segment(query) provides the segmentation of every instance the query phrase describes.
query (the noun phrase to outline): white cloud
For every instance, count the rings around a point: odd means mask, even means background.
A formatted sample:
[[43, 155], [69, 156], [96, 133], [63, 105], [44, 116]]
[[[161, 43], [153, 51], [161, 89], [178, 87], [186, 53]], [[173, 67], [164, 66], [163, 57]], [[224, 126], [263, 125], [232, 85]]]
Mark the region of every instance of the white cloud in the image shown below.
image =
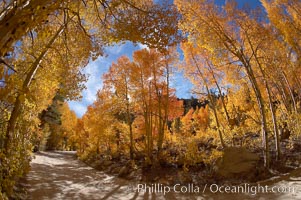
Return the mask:
[[170, 85], [171, 87], [176, 89], [176, 96], [180, 98], [189, 98], [192, 96], [191, 91], [191, 90], [193, 86], [191, 82], [186, 78], [184, 76], [183, 71], [175, 71], [172, 77], [171, 76]]
[[118, 45], [111, 46], [106, 48], [105, 51], [107, 53], [110, 55], [114, 54], [116, 55], [120, 54], [123, 50], [125, 45], [123, 44], [116, 44]]
[[96, 95], [98, 90], [102, 88], [103, 84], [101, 79], [103, 74], [108, 71], [109, 68], [112, 62], [117, 60], [117, 58], [124, 54], [128, 55], [128, 53], [132, 54], [133, 50], [133, 45], [130, 43], [126, 43], [118, 45], [114, 46], [108, 47], [105, 50], [108, 55], [107, 57], [100, 57], [94, 61], [90, 61], [83, 71], [85, 73], [84, 74], [88, 75], [88, 80], [85, 84], [87, 89], [85, 89], [82, 93], [83, 98], [79, 101], [75, 102], [69, 102], [70, 108], [76, 112], [77, 116], [81, 117], [86, 111], [87, 106], [91, 105], [96, 99]]
[[83, 98], [79, 101], [75, 102], [74, 101], [69, 103], [71, 109], [75, 111], [77, 115], [77, 116], [81, 117], [86, 111], [87, 110], [87, 106], [93, 104], [93, 103], [96, 99], [96, 95], [98, 90], [102, 88], [102, 82], [101, 78], [103, 74], [107, 71], [111, 63], [111, 61], [104, 57], [101, 57], [94, 61], [90, 61], [90, 62], [86, 67], [83, 72], [88, 76], [88, 80], [85, 84], [87, 89], [85, 89], [82, 93]]
[[68, 102], [68, 103], [70, 107], [76, 114], [76, 115], [80, 117], [83, 116], [87, 109], [87, 105], [82, 104], [78, 102], [72, 101]]
[[102, 82], [101, 78], [104, 72], [105, 73], [107, 71], [111, 63], [111, 62], [106, 61], [105, 58], [101, 57], [102, 58], [98, 58], [96, 61], [90, 62], [84, 71], [85, 74], [89, 76], [88, 80], [86, 84], [87, 89], [83, 91], [83, 101], [89, 104], [92, 104], [96, 99], [96, 95], [98, 90], [102, 88]]
[[149, 49], [147, 45], [139, 43], [138, 46], [140, 49]]

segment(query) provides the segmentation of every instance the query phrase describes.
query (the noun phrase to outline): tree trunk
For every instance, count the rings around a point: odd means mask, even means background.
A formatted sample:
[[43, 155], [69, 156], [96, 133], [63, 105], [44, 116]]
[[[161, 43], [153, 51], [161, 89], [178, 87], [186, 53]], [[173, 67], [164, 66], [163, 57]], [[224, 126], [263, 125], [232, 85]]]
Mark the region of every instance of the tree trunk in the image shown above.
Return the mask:
[[200, 76], [204, 83], [206, 90], [208, 94], [209, 100], [212, 106], [213, 111], [215, 119], [218, 132], [221, 144], [224, 149], [226, 146], [223, 139], [223, 135], [221, 131], [221, 128], [215, 106], [214, 101], [210, 93], [209, 87], [207, 82], [194, 56], [192, 52], [191, 51], [191, 55]]
[[[269, 155], [268, 134], [268, 130], [266, 116], [264, 101], [259, 87], [252, 68], [250, 61], [244, 54], [242, 50], [235, 53], [235, 54], [243, 64], [251, 83], [256, 96], [261, 116], [261, 123], [262, 139], [264, 150], [264, 166], [269, 169], [269, 164], [270, 160]], [[256, 51], [254, 50], [253, 45], [251, 41], [247, 32], [248, 31], [245, 31], [246, 35], [246, 37], [251, 48], [252, 52], [255, 57], [255, 59], [263, 75], [264, 75], [259, 61], [257, 57]]]
[[295, 112], [297, 112], [297, 108], [295, 99], [292, 88], [291, 87], [286, 75], [284, 71], [282, 71], [282, 74], [284, 78], [286, 83], [289, 90], [289, 91], [291, 98], [293, 106]]
[[126, 109], [127, 119], [127, 123], [129, 128], [130, 144], [130, 159], [133, 159], [134, 152], [133, 143], [133, 135], [132, 122], [130, 110], [130, 104], [128, 94], [129, 91], [128, 86], [127, 78], [125, 76], [125, 85], [126, 89], [125, 93], [126, 91], [125, 97], [126, 95]]
[[160, 151], [161, 151], [163, 143], [164, 135], [164, 124], [163, 119], [164, 121], [162, 114], [162, 104], [161, 100], [162, 96], [158, 96], [158, 110], [159, 114], [158, 118], [159, 120], [158, 135], [158, 139], [157, 143], [158, 153], [158, 155]]
[[252, 70], [250, 66], [248, 67], [247, 68], [247, 73], [249, 77], [252, 84], [252, 86], [254, 90], [258, 104], [260, 112], [261, 118], [261, 126], [262, 136], [264, 151], [264, 166], [267, 168], [269, 168], [269, 162], [270, 160], [269, 155], [268, 136], [267, 120], [266, 119], [265, 107], [263, 99], [257, 82]]
[[228, 125], [230, 125], [230, 119], [228, 111], [226, 107], [226, 106], [222, 93], [221, 89], [214, 74], [213, 70], [210, 64], [210, 63], [207, 62], [208, 66], [210, 69], [210, 73], [211, 73], [214, 80], [216, 86], [219, 92], [219, 94], [221, 98], [222, 104], [225, 114]]
[[132, 124], [131, 117], [129, 109], [129, 103], [127, 103], [127, 122], [129, 127], [130, 139], [130, 159], [133, 159], [134, 150], [133, 145], [133, 133]]
[[167, 60], [167, 56], [165, 56], [166, 77], [166, 100], [165, 98], [166, 103], [164, 107], [164, 113], [161, 130], [162, 132], [163, 133], [159, 136], [158, 147], [158, 155], [160, 156], [161, 151], [164, 139], [164, 134], [165, 126], [167, 125], [168, 121], [168, 117], [169, 99], [169, 65]]
[[279, 84], [275, 82], [276, 83], [274, 83], [276, 87], [278, 92], [281, 96], [281, 102], [284, 106], [287, 113], [289, 110], [290, 110], [287, 104], [286, 97], [284, 91], [284, 90]]
[[266, 80], [265, 81], [265, 85], [268, 96], [270, 109], [272, 117], [273, 126], [275, 139], [276, 156], [276, 160], [280, 160], [281, 156], [280, 142], [279, 135], [278, 126], [277, 121], [276, 114], [273, 103], [271, 96], [270, 88], [269, 87]]
[[40, 64], [50, 48], [55, 41], [63, 31], [65, 27], [63, 24], [53, 36], [45, 47], [44, 49], [32, 65], [31, 64], [30, 70], [25, 79], [23, 83], [22, 89], [17, 96], [14, 105], [8, 124], [5, 137], [4, 140], [4, 148], [7, 152], [9, 149], [9, 145], [11, 141], [11, 139], [15, 131], [15, 128], [17, 120], [21, 110], [21, 105], [24, 100], [25, 96], [24, 95], [27, 90], [28, 90], [31, 83], [36, 73], [40, 66]]
[[[250, 37], [247, 37], [253, 54], [259, 69], [263, 77], [265, 87], [267, 92], [269, 103], [269, 105], [272, 117], [273, 126], [275, 138], [276, 157], [276, 160], [280, 160], [281, 153], [280, 149], [280, 145], [278, 128], [276, 115], [273, 103], [269, 86], [266, 78], [266, 74], [259, 59], [253, 46], [249, 38]], [[268, 152], [268, 148], [267, 134], [265, 134], [265, 140], [266, 138], [265, 145]], [[269, 161], [270, 160], [266, 161], [269, 162]], [[268, 155], [266, 155], [267, 156], [268, 158]], [[267, 154], [267, 152], [265, 153]]]
[[[220, 126], [218, 117], [215, 105], [213, 102], [213, 98], [212, 98], [210, 93], [208, 93], [209, 97], [210, 97], [209, 99], [211, 102], [212, 108], [213, 110], [216, 123], [219, 135], [222, 147], [225, 148], [226, 146], [223, 139], [223, 135], [221, 131], [221, 126]], [[206, 85], [207, 92], [209, 92], [209, 89]]]

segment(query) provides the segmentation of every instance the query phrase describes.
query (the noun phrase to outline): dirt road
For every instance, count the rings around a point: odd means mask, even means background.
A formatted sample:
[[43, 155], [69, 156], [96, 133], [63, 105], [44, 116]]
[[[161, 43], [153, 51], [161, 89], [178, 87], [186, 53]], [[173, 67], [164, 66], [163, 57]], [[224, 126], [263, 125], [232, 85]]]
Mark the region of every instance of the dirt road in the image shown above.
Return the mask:
[[[128, 181], [107, 175], [88, 166], [77, 159], [74, 152], [38, 152], [35, 156], [31, 164], [31, 170], [27, 176], [28, 195], [30, 200], [73, 200], [80, 199], [78, 200], [109, 199], [122, 199], [126, 200], [133, 199], [153, 199], [151, 194], [145, 193], [139, 193], [133, 189], [135, 184]], [[175, 199], [171, 193], [163, 198], [163, 195], [157, 195], [155, 196], [161, 199]]]
[[29, 198], [33, 200], [45, 199], [105, 199], [114, 198], [122, 194], [127, 194], [127, 188], [124, 180], [114, 178], [107, 175], [92, 168], [77, 160], [75, 156], [75, 152], [41, 152], [37, 154], [31, 164], [31, 170], [27, 177], [29, 188]]
[[198, 200], [207, 199], [211, 200], [220, 199], [230, 200], [243, 199], [258, 199], [262, 200], [271, 199], [301, 199], [301, 169], [297, 170], [289, 174], [270, 181], [264, 182], [260, 184], [270, 188], [294, 187], [296, 191], [288, 193], [271, 192], [258, 194], [256, 195], [244, 192], [232, 193], [226, 194], [225, 187], [216, 192], [216, 186], [211, 188], [215, 191], [210, 191], [210, 186], [208, 185], [204, 194], [201, 187], [199, 192], [193, 192], [192, 194], [176, 191], [171, 191], [163, 195], [163, 191], [146, 192], [137, 190], [138, 183], [107, 175], [88, 166], [77, 159], [74, 152], [41, 152], [36, 154], [31, 164], [31, 170], [27, 176], [27, 184], [28, 196], [30, 200], [91, 200], [98, 199], [137, 200], [142, 199], [147, 200], [152, 199], [183, 200], [187, 199], [192, 200]]

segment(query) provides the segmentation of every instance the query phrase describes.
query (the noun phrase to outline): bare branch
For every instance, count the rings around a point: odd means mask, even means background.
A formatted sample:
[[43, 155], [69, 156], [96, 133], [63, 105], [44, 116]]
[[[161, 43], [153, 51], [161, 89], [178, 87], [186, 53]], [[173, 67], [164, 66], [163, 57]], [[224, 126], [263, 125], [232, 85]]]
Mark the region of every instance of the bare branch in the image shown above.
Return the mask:
[[2, 63], [3, 64], [16, 73], [18, 72], [13, 68], [14, 67], [5, 62], [6, 61], [1, 58], [0, 59], [0, 65]]

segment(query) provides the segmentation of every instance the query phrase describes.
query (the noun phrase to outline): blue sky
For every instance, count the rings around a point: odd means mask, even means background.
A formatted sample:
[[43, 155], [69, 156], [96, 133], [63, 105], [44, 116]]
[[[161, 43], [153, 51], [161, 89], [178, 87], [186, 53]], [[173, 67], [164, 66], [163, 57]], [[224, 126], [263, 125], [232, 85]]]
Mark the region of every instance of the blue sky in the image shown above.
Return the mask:
[[[259, 0], [236, 0], [237, 3], [238, 1], [238, 5], [241, 6], [245, 4], [246, 4], [253, 8], [260, 6], [261, 6], [261, 4]], [[225, 0], [215, 0], [215, 2], [225, 2]]]
[[[116, 61], [121, 55], [126, 55], [132, 59], [132, 53], [137, 50], [147, 47], [142, 45], [134, 45], [130, 42], [126, 42], [126, 43], [105, 48], [105, 51], [108, 56], [104, 57], [100, 57], [94, 61], [90, 61], [86, 68], [84, 69], [84, 73], [89, 76], [89, 78], [86, 84], [87, 89], [82, 92], [83, 97], [81, 101], [72, 101], [68, 102], [71, 109], [74, 110], [78, 117], [81, 117], [86, 111], [88, 106], [92, 104], [96, 99], [96, 94], [98, 89], [102, 88], [102, 82], [101, 78], [103, 73], [107, 72], [112, 62]], [[176, 93], [177, 97], [182, 98], [190, 98], [192, 95], [190, 91], [192, 89], [192, 85], [187, 79], [183, 77], [183, 73], [177, 71], [172, 78], [171, 82], [171, 86], [176, 89]], [[239, 7], [247, 3], [250, 7], [254, 8], [259, 6], [262, 4], [257, 0], [237, 0]], [[215, 4], [223, 4], [226, 0], [215, 0]], [[160, 0], [155, 1], [160, 3]]]

